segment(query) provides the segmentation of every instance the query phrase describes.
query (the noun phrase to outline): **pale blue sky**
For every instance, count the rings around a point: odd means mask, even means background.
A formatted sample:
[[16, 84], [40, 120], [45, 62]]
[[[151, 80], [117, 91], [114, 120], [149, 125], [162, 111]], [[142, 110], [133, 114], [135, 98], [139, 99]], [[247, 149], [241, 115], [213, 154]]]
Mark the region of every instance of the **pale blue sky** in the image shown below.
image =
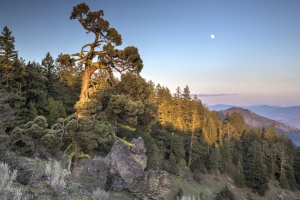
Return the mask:
[[[153, 0], [90, 0], [86, 2], [92, 10], [104, 9], [104, 18], [110, 22], [111, 26], [116, 28], [123, 37], [123, 46], [133, 45], [138, 47], [144, 63], [144, 68], [141, 74], [144, 78], [168, 87], [173, 93], [179, 85], [182, 89], [188, 84], [192, 94], [207, 94], [200, 97], [203, 103], [210, 105], [221, 103], [241, 105], [262, 104], [287, 106], [300, 104], [300, 0]], [[74, 0], [0, 0], [0, 26], [1, 30], [6, 24], [11, 30], [16, 40], [16, 48], [21, 56], [27, 61], [41, 61], [49, 51], [55, 59], [59, 53], [71, 53], [78, 52], [83, 45], [93, 40], [92, 35], [87, 35], [78, 22], [69, 20], [72, 7], [84, 1]], [[210, 38], [211, 33], [215, 35], [215, 39]]]

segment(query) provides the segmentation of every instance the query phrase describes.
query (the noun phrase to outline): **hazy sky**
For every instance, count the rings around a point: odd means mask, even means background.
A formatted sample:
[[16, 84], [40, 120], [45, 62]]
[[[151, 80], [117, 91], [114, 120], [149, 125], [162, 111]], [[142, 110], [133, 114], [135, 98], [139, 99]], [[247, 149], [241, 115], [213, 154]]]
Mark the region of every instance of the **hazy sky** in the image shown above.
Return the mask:
[[[122, 36], [123, 44], [121, 48], [131, 45], [138, 47], [140, 53], [144, 63], [144, 68], [141, 74], [144, 78], [168, 87], [173, 93], [179, 85], [182, 89], [188, 85], [192, 94], [199, 94], [201, 101], [207, 105], [220, 104], [232, 104], [241, 105], [262, 104], [287, 106], [300, 104], [300, 0], [90, 0], [86, 2], [93, 11], [104, 9], [104, 19], [109, 21], [112, 27], [116, 28]], [[84, 1], [72, 0], [0, 0], [0, 30], [7, 24], [16, 40], [15, 46], [21, 57], [28, 61], [41, 62], [48, 50], [55, 59], [59, 53], [74, 53], [79, 51], [83, 45], [92, 41], [93, 35], [87, 35], [79, 23], [75, 20], [68, 20], [73, 7]], [[211, 39], [213, 33], [215, 38]]]

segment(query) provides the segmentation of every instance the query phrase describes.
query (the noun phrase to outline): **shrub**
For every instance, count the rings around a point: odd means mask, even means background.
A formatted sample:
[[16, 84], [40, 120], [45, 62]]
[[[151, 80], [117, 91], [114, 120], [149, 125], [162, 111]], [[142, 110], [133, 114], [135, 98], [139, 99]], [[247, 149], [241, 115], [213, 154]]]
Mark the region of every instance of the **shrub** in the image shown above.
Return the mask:
[[68, 177], [70, 173], [68, 170], [64, 169], [62, 169], [59, 162], [55, 160], [53, 163], [49, 162], [46, 165], [45, 170], [45, 174], [47, 178], [47, 183], [49, 187], [53, 190], [54, 194], [57, 194], [63, 190], [66, 186], [66, 178]]
[[19, 189], [11, 188], [11, 186], [14, 180], [16, 179], [17, 175], [17, 170], [11, 170], [7, 164], [5, 163], [0, 163], [0, 177], [1, 175], [0, 184], [0, 199], [5, 199], [20, 200], [22, 197], [22, 191]]
[[11, 185], [16, 178], [17, 174], [17, 171], [15, 170], [12, 171], [6, 163], [0, 163], [0, 173], [1, 177], [0, 182], [0, 193], [2, 193], [6, 188], [10, 188]]

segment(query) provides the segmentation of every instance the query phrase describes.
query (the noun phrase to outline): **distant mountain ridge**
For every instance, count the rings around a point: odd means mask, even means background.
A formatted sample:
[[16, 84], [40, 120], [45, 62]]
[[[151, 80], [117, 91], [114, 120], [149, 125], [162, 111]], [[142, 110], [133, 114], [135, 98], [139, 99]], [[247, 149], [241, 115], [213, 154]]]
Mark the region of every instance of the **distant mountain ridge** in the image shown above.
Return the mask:
[[290, 126], [294, 126], [298, 128], [300, 128], [300, 106], [295, 106], [285, 107], [273, 106], [264, 105], [260, 106], [253, 106], [243, 107], [250, 110], [262, 116], [279, 121], [286, 124]]
[[283, 123], [289, 126], [298, 127], [296, 128], [300, 129], [300, 106], [281, 107], [279, 106], [260, 105], [246, 106], [241, 106], [229, 105], [217, 104], [219, 105], [208, 106], [209, 109], [217, 111], [229, 109], [229, 108], [234, 107], [242, 108], [247, 109], [255, 113], [264, 117], [278, 121]]
[[292, 140], [296, 145], [300, 145], [300, 129], [286, 125], [286, 124], [279, 122], [275, 120], [269, 119], [265, 117], [263, 117], [247, 109], [242, 108], [238, 107], [231, 107], [231, 108], [224, 110], [222, 110], [218, 111], [221, 118], [224, 119], [226, 116], [226, 114], [231, 114], [234, 112], [240, 113], [243, 117], [247, 126], [253, 127], [257, 127], [262, 128], [270, 126], [274, 123], [276, 124], [277, 131], [283, 134], [284, 134]]

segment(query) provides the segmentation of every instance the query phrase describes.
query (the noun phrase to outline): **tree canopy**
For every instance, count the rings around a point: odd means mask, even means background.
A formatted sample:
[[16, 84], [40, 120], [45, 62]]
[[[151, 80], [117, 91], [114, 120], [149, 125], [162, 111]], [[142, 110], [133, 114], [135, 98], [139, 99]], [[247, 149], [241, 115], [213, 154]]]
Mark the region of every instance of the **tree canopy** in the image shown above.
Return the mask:
[[[66, 54], [62, 55], [57, 59], [62, 65], [73, 68], [75, 67], [81, 71], [82, 81], [81, 86], [80, 101], [85, 102], [89, 99], [89, 95], [102, 87], [111, 86], [116, 83], [114, 72], [122, 73], [125, 72], [131, 72], [137, 74], [143, 69], [143, 63], [137, 48], [133, 46], [126, 47], [122, 50], [117, 49], [116, 46], [120, 46], [122, 43], [122, 38], [115, 28], [111, 28], [109, 22], [103, 18], [104, 14], [104, 10], [94, 11], [90, 11], [89, 6], [84, 3], [81, 3], [74, 7], [70, 17], [71, 20], [77, 19], [78, 21], [87, 32], [88, 33], [94, 33], [94, 41], [83, 46], [80, 52], [71, 54]], [[81, 113], [77, 113], [79, 117]]]

